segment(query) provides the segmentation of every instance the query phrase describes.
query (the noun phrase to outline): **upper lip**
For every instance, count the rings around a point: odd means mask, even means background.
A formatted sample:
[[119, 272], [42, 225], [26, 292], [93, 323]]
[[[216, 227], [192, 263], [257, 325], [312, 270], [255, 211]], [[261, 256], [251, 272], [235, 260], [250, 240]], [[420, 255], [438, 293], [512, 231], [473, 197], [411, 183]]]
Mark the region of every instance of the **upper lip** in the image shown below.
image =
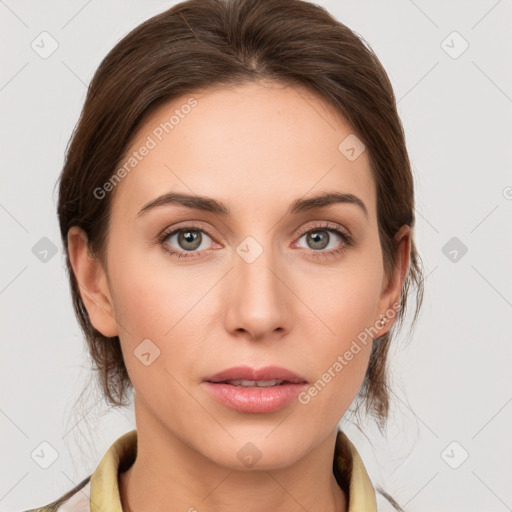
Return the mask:
[[239, 366], [229, 368], [207, 377], [203, 380], [210, 382], [221, 382], [229, 380], [248, 380], [252, 381], [279, 380], [295, 383], [306, 383], [307, 381], [301, 376], [288, 369], [276, 366], [267, 366], [256, 369], [249, 366]]

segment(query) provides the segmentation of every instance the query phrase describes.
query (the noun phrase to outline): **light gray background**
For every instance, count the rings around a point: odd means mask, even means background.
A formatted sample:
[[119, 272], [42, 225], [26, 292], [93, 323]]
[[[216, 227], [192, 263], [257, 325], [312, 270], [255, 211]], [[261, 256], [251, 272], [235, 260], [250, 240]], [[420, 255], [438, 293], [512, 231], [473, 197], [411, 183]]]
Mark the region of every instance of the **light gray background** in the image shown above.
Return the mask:
[[[406, 328], [391, 352], [392, 380], [397, 397], [385, 438], [371, 422], [363, 426], [364, 434], [344, 419], [342, 425], [362, 456], [375, 486], [380, 483], [408, 511], [512, 511], [512, 453], [511, 318], [512, 302], [511, 245], [512, 176], [511, 172], [512, 118], [512, 1], [329, 1], [317, 2], [366, 39], [378, 55], [392, 80], [415, 174], [417, 209], [416, 239], [428, 274], [423, 312], [412, 338]], [[2, 137], [0, 219], [2, 229], [0, 286], [2, 350], [0, 511], [19, 511], [51, 502], [93, 471], [114, 439], [134, 427], [133, 410], [108, 411], [93, 387], [75, 412], [71, 409], [89, 375], [85, 344], [72, 310], [57, 223], [54, 186], [60, 172], [67, 143], [80, 112], [88, 84], [99, 62], [121, 37], [145, 19], [175, 4], [162, 1], [24, 1], [0, 0], [0, 35], [3, 54], [0, 88]], [[55, 52], [44, 60], [30, 46], [46, 30], [59, 44]], [[42, 469], [30, 455], [50, 443], [59, 454], [49, 469]], [[59, 249], [44, 263], [31, 250], [45, 236]], [[442, 250], [453, 236], [469, 250], [453, 262]], [[380, 511], [392, 510], [379, 500]], [[470, 46], [459, 56], [465, 40]]]

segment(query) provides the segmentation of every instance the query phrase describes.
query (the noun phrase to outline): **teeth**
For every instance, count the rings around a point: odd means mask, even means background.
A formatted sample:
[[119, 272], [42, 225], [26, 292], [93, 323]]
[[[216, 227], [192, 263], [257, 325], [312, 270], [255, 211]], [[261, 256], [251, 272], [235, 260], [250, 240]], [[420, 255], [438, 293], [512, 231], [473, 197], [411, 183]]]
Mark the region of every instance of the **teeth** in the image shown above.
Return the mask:
[[260, 381], [240, 380], [231, 380], [225, 381], [226, 383], [237, 386], [250, 387], [268, 387], [278, 385], [285, 381], [275, 379], [273, 380]]

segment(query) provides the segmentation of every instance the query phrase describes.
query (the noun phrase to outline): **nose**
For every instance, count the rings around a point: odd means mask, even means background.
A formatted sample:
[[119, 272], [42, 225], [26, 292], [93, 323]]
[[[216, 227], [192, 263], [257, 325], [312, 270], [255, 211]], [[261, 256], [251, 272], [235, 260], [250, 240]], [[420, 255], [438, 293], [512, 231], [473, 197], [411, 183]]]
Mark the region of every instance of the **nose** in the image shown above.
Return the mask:
[[[226, 311], [225, 321], [227, 330], [234, 335], [239, 337], [244, 332], [249, 339], [260, 340], [265, 338], [274, 339], [282, 336], [289, 330], [291, 305], [290, 300], [291, 291], [287, 287], [283, 267], [276, 259], [270, 249], [249, 245], [249, 250], [243, 253], [244, 245], [234, 256], [234, 266], [227, 286]], [[253, 260], [254, 256], [261, 250], [263, 251]]]

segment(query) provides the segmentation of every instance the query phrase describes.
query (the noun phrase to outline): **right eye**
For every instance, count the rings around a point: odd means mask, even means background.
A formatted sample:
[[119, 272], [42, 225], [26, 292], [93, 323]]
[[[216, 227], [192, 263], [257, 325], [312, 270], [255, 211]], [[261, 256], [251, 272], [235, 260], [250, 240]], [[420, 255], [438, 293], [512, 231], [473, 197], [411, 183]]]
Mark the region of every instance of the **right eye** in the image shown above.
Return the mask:
[[204, 229], [197, 226], [190, 225], [181, 227], [167, 232], [163, 234], [160, 240], [161, 245], [174, 257], [179, 258], [195, 257], [196, 253], [207, 250], [208, 246], [212, 241], [212, 238], [208, 235]]

